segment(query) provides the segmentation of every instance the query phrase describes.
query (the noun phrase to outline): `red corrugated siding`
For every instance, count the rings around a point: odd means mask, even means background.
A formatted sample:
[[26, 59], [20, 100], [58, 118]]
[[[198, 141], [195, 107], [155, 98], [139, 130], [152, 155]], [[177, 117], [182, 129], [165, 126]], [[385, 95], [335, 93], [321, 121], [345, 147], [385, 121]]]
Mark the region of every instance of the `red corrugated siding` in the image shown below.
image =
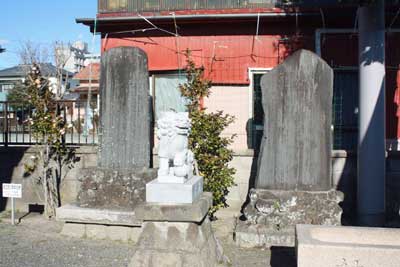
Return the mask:
[[[185, 66], [185, 57], [183, 53], [186, 49], [190, 49], [196, 63], [205, 67], [206, 76], [214, 83], [229, 84], [248, 84], [248, 68], [270, 68], [277, 65], [279, 56], [286, 53], [285, 48], [278, 46], [279, 36], [250, 36], [241, 35], [237, 36], [212, 36], [168, 37], [114, 38], [103, 39], [103, 51], [113, 47], [124, 46], [136, 46], [141, 48], [147, 53], [149, 60], [149, 67], [150, 71], [155, 71], [176, 70]], [[177, 43], [181, 54], [177, 55]], [[178, 58], [181, 60], [178, 65]]]

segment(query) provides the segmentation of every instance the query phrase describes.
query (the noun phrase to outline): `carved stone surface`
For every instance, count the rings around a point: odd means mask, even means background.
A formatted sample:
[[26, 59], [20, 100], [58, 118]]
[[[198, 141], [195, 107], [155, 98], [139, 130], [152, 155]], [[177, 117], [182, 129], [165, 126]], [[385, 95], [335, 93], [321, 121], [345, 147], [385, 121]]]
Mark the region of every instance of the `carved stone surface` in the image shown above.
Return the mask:
[[145, 202], [145, 191], [146, 183], [150, 181], [156, 177], [156, 169], [139, 169], [127, 171], [108, 170], [106, 169], [93, 168], [83, 170], [81, 176], [78, 178], [81, 183], [81, 187], [77, 197], [79, 207], [82, 207], [122, 210], [132, 210], [139, 204]]
[[138, 48], [132, 47], [119, 47], [108, 50], [102, 56], [101, 68], [100, 91], [101, 102], [100, 113], [99, 156], [98, 163], [100, 167], [108, 169], [132, 169], [150, 166], [150, 119], [151, 115], [150, 108], [148, 66], [146, 53]]
[[245, 208], [244, 213], [249, 223], [265, 225], [277, 230], [289, 227], [293, 227], [297, 224], [310, 224], [333, 225], [340, 225], [342, 210], [338, 204], [343, 201], [344, 196], [341, 192], [333, 190], [320, 192], [302, 191], [289, 191], [267, 190], [256, 190], [252, 189], [250, 193], [251, 203]]
[[264, 134], [258, 161], [258, 170], [255, 185], [258, 189], [293, 190], [309, 190], [314, 191], [331, 189], [331, 123], [333, 80], [333, 72], [329, 65], [315, 54], [306, 50], [299, 50], [289, 57], [281, 64], [263, 76], [261, 83], [263, 108], [265, 113]]
[[157, 136], [159, 139], [159, 143], [158, 154], [159, 160], [158, 181], [161, 183], [183, 183], [192, 178], [193, 174], [194, 155], [188, 148], [188, 137], [191, 127], [189, 116], [187, 112], [175, 112], [172, 111], [168, 112], [163, 112], [157, 122], [158, 127], [157, 132]]
[[300, 224], [333, 225], [340, 225], [342, 210], [338, 204], [343, 201], [344, 196], [341, 192], [333, 190], [316, 192], [317, 191], [291, 191], [252, 189], [250, 193], [250, 203], [245, 208], [243, 213], [248, 221], [239, 221], [235, 231], [237, 245], [245, 247], [272, 246], [294, 246], [295, 236], [295, 225]]

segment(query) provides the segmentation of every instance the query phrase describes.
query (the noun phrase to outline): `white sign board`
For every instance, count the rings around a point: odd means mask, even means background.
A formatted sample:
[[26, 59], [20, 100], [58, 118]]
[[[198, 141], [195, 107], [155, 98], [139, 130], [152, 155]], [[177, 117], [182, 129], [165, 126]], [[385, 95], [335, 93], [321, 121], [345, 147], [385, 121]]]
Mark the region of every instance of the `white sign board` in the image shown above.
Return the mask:
[[8, 198], [22, 198], [22, 185], [20, 184], [15, 184], [3, 183], [2, 186], [3, 197]]

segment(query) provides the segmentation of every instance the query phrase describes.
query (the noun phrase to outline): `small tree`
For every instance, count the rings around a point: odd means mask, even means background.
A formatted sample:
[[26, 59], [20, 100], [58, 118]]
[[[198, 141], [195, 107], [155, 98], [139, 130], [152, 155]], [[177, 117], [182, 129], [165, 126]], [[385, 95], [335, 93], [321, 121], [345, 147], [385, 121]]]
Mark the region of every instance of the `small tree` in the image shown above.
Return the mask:
[[[66, 129], [66, 125], [64, 119], [59, 114], [58, 106], [54, 94], [49, 87], [49, 80], [42, 78], [38, 65], [33, 64], [25, 83], [28, 103], [33, 107], [33, 112], [32, 116], [29, 120], [34, 138], [38, 144], [39, 151], [33, 161], [33, 165], [25, 165], [25, 170], [27, 174], [31, 174], [37, 169], [43, 171], [39, 176], [38, 181], [43, 185], [45, 208], [45, 216], [49, 218], [54, 217], [56, 213], [56, 208], [60, 206], [60, 194], [59, 192], [61, 180], [61, 172], [64, 165], [72, 163], [75, 159], [73, 150], [66, 147], [63, 139]], [[41, 168], [36, 168], [40, 166], [41, 164]]]
[[19, 57], [21, 65], [22, 64], [24, 64], [29, 65], [35, 63], [37, 64], [42, 63], [48, 62], [49, 58], [49, 55], [47, 47], [41, 45], [28, 40], [29, 41], [24, 41], [20, 43], [20, 46], [17, 53]]
[[228, 166], [233, 157], [233, 151], [227, 147], [232, 143], [235, 136], [223, 137], [222, 133], [226, 127], [234, 121], [234, 117], [227, 114], [224, 115], [222, 111], [208, 113], [205, 108], [201, 105], [202, 99], [210, 95], [211, 82], [204, 78], [204, 67], [197, 68], [190, 56], [190, 51], [186, 51], [187, 63], [186, 69], [187, 81], [185, 84], [179, 86], [183, 96], [187, 98], [189, 102], [187, 106], [192, 123], [192, 130], [189, 139], [189, 145], [195, 155], [197, 161], [200, 174], [204, 177], [204, 190], [213, 193], [213, 206], [208, 214], [213, 217], [215, 212], [222, 207], [227, 207], [226, 198], [230, 187], [234, 185], [234, 179], [235, 169]]

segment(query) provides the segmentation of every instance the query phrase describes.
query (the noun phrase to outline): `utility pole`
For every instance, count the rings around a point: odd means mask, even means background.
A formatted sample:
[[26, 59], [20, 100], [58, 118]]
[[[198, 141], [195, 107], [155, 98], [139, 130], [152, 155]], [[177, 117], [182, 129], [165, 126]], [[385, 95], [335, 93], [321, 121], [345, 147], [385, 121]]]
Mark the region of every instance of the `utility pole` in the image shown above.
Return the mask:
[[358, 186], [357, 199], [359, 224], [363, 226], [380, 226], [384, 224], [385, 218], [385, 9], [384, 0], [377, 0], [359, 8], [359, 102], [358, 163]]

